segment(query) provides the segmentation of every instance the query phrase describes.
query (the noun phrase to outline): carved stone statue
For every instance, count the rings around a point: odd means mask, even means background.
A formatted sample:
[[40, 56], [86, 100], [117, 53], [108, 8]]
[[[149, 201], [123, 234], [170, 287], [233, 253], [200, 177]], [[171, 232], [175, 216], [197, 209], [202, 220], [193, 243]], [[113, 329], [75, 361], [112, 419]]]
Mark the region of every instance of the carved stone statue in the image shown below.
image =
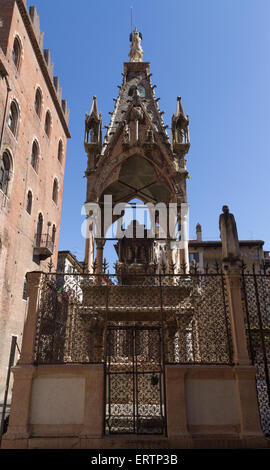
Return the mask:
[[146, 138], [146, 142], [151, 144], [154, 143], [154, 135], [153, 131], [150, 127], [147, 129]]
[[124, 125], [123, 138], [123, 143], [127, 145], [130, 143], [130, 130], [129, 126], [125, 121]]
[[135, 106], [137, 107], [133, 107], [131, 111], [130, 118], [132, 120], [138, 121], [142, 122], [144, 117], [144, 114], [142, 108], [139, 106]]
[[129, 54], [130, 60], [130, 62], [142, 62], [144, 53], [141, 46], [141, 41], [142, 39], [140, 34], [136, 27], [132, 36], [131, 49]]
[[177, 139], [178, 143], [184, 143], [185, 138], [185, 134], [183, 129], [177, 129]]
[[219, 222], [220, 235], [222, 243], [222, 254], [223, 260], [234, 262], [240, 259], [240, 251], [239, 242], [236, 224], [235, 219], [233, 214], [229, 213], [229, 207], [224, 205], [222, 209], [223, 213], [220, 215]]

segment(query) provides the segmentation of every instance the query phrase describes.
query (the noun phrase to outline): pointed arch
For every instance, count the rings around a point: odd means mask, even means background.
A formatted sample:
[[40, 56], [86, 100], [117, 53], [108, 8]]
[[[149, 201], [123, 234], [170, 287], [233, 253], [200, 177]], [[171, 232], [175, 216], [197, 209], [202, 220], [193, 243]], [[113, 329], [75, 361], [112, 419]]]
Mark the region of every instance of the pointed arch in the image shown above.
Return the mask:
[[39, 145], [37, 140], [35, 139], [32, 145], [31, 160], [31, 165], [36, 172], [37, 173], [38, 173], [39, 165], [40, 150]]
[[[99, 176], [96, 188], [97, 200], [102, 200], [104, 193], [118, 193], [116, 201], [121, 200], [124, 202], [130, 200], [130, 197], [136, 195], [146, 202], [158, 200], [167, 203], [176, 201], [176, 189], [173, 181], [173, 177], [166, 172], [157, 161], [149, 155], [135, 148], [122, 154], [113, 161], [111, 165], [104, 166]], [[122, 200], [122, 193], [124, 197], [124, 185], [125, 187], [126, 196]], [[130, 187], [127, 192], [128, 186]]]
[[32, 209], [32, 205], [33, 197], [32, 192], [33, 191], [29, 190], [27, 195], [26, 210], [27, 211], [29, 215], [31, 215]]
[[58, 159], [61, 164], [63, 161], [63, 143], [62, 139], [60, 139], [58, 145]]
[[36, 246], [39, 247], [41, 242], [43, 227], [43, 217], [42, 213], [39, 213], [38, 218], [37, 224], [36, 241]]
[[57, 178], [55, 178], [53, 184], [52, 198], [55, 204], [57, 205], [58, 201], [58, 198], [59, 186]]
[[21, 64], [22, 50], [22, 45], [20, 40], [18, 36], [16, 36], [14, 40], [12, 52], [12, 60], [17, 70], [19, 70]]
[[0, 189], [7, 197], [9, 194], [10, 184], [12, 173], [13, 165], [12, 158], [10, 152], [6, 149], [3, 153], [0, 164]]
[[16, 100], [12, 100], [10, 107], [8, 121], [8, 126], [15, 138], [18, 134], [19, 116], [20, 116], [19, 111], [18, 102], [17, 104]]
[[47, 110], [45, 118], [45, 124], [44, 129], [46, 134], [49, 139], [51, 135], [52, 122], [52, 119], [51, 114], [49, 110]]
[[40, 88], [38, 87], [36, 90], [34, 105], [34, 108], [36, 113], [39, 118], [41, 117], [42, 101], [42, 93]]

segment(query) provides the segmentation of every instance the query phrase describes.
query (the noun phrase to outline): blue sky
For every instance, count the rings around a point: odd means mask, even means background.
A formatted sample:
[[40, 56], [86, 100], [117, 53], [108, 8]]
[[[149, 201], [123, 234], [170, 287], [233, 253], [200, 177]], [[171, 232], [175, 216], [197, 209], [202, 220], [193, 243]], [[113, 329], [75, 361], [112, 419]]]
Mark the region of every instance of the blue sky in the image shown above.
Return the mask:
[[104, 127], [109, 121], [109, 111], [113, 110], [113, 98], [118, 96], [118, 86], [122, 80], [123, 62], [128, 60], [130, 24], [130, 6], [134, 8], [134, 23], [143, 35], [144, 60], [151, 62], [152, 82], [157, 85], [156, 96], [160, 97], [159, 107], [165, 112], [164, 121], [170, 126], [172, 114], [176, 111], [176, 97], [181, 96], [185, 112], [189, 114], [191, 146], [187, 159], [187, 166], [192, 178], [188, 183], [188, 199], [190, 206], [190, 238], [194, 238], [196, 222], [201, 222], [204, 240], [219, 239], [218, 219], [223, 205], [227, 204], [235, 215], [240, 239], [265, 239], [265, 249], [270, 250], [270, 219], [269, 215], [270, 169], [270, 65], [269, 56], [270, 34], [270, 0], [170, 0], [166, 2], [159, 0], [118, 0], [110, 1], [78, 0], [74, 2], [63, 0], [34, 0], [40, 15], [41, 28], [45, 33], [44, 48], [50, 48], [53, 62], [70, 109], [70, 129], [72, 137], [68, 144], [60, 242], [60, 249], [70, 249], [81, 260], [84, 255], [84, 240], [81, 235], [81, 207], [85, 200], [86, 181], [83, 176], [86, 168], [86, 157], [83, 145], [85, 112], [89, 112], [93, 95], [97, 96], [99, 109], [102, 113]]

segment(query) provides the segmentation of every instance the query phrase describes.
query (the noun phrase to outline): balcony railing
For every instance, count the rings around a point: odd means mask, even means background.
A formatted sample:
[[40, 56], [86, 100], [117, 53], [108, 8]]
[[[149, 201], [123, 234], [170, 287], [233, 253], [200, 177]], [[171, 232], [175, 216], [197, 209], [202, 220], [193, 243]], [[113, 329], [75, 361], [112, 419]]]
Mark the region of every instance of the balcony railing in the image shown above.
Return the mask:
[[34, 247], [34, 256], [36, 256], [43, 260], [47, 259], [48, 257], [52, 256], [54, 248], [54, 242], [52, 238], [49, 234], [41, 234], [37, 233], [35, 236]]

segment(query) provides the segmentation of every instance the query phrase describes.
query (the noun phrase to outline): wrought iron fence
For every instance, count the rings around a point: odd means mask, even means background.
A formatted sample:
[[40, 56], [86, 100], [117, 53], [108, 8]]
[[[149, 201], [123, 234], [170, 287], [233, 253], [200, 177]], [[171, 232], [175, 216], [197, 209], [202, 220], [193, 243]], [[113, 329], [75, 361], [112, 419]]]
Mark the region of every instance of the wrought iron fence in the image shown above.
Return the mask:
[[245, 315], [247, 333], [248, 347], [252, 364], [257, 367], [257, 373], [256, 377], [258, 398], [262, 428], [265, 435], [270, 437], [270, 344], [270, 273], [265, 270], [256, 274], [255, 267], [250, 273], [243, 265], [242, 284], [242, 298]]
[[[43, 274], [40, 292], [40, 301], [37, 320], [34, 356], [36, 364], [79, 363], [105, 363], [105, 368], [108, 361], [108, 333], [110, 329], [110, 368], [117, 358], [118, 364], [125, 364], [128, 352], [132, 351], [134, 338], [128, 334], [128, 327], [117, 337], [114, 331], [123, 329], [123, 324], [133, 328], [145, 328], [147, 324], [158, 327], [161, 334], [162, 364], [186, 364], [233, 365], [233, 358], [230, 320], [227, 289], [224, 274], [217, 266], [200, 273], [195, 270], [188, 274], [177, 275], [159, 274], [136, 274], [125, 283], [119, 274], [103, 274], [99, 275], [54, 273]], [[263, 432], [270, 437], [270, 272], [265, 269], [256, 273], [254, 268], [250, 273], [243, 265], [242, 276], [242, 301], [245, 318], [248, 349], [252, 364], [257, 367], [257, 391]], [[139, 341], [131, 356], [140, 358], [139, 352], [140, 347]], [[113, 419], [107, 423], [109, 428], [113, 432]], [[120, 428], [125, 421], [121, 418], [118, 424]], [[162, 428], [162, 412], [158, 423]], [[129, 422], [134, 426], [134, 419]], [[140, 426], [138, 419], [135, 426]], [[147, 365], [147, 357], [143, 358]]]
[[123, 285], [120, 275], [112, 274], [93, 275], [85, 274], [48, 273], [43, 275], [38, 316], [34, 356], [36, 364], [75, 363], [102, 363], [105, 359], [106, 328], [111, 321], [119, 325], [124, 321], [142, 325], [146, 322], [159, 322], [162, 326], [162, 340], [164, 344], [164, 355], [165, 363], [188, 364], [232, 364], [231, 332], [226, 285], [222, 272], [208, 272], [203, 274], [197, 272], [179, 275], [158, 275], [136, 274], [128, 284]]

